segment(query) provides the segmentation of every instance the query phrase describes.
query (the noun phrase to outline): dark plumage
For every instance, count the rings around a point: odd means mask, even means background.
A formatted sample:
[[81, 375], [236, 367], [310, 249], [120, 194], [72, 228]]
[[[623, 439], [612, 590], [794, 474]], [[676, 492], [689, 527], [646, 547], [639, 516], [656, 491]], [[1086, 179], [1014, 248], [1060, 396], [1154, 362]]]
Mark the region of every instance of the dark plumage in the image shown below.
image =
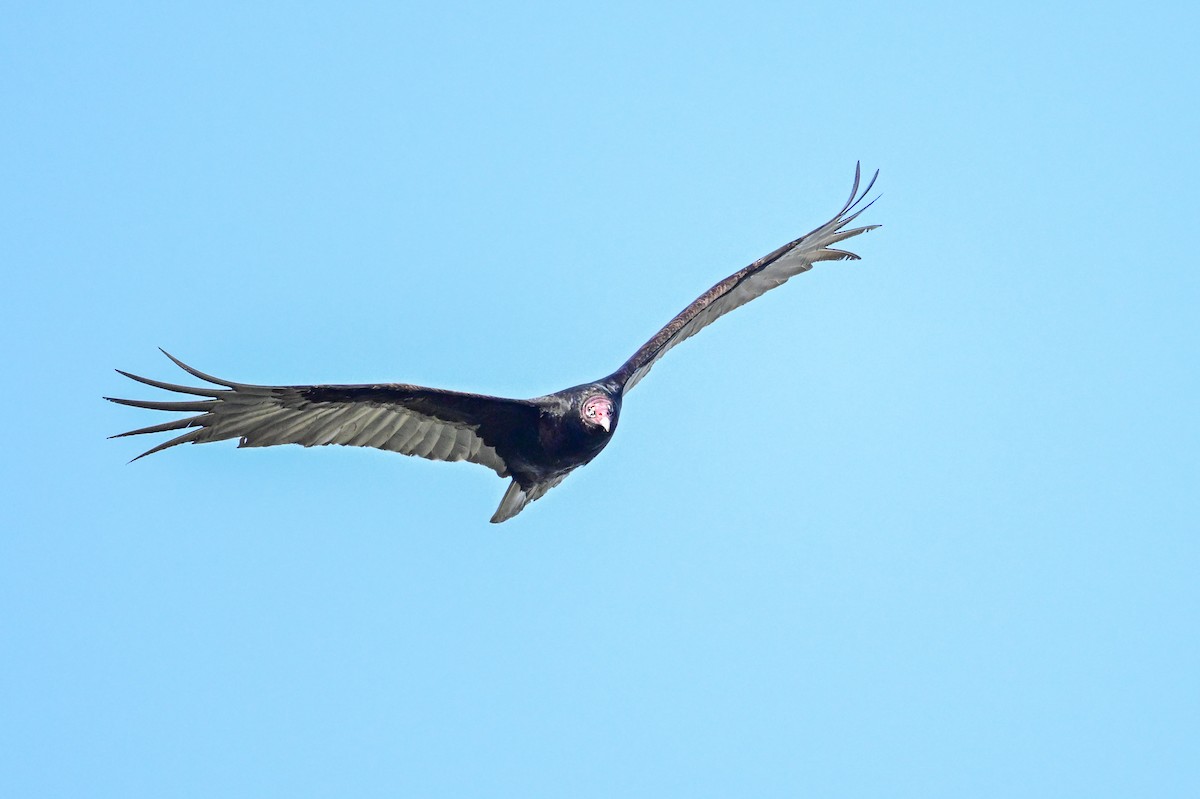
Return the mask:
[[180, 368], [212, 386], [192, 387], [167, 383], [120, 371], [124, 376], [153, 387], [202, 398], [190, 401], [147, 401], [105, 398], [120, 404], [157, 410], [189, 412], [195, 415], [123, 433], [116, 437], [180, 430], [188, 431], [141, 454], [139, 458], [179, 444], [236, 439], [243, 448], [293, 443], [309, 446], [335, 444], [372, 447], [435, 460], [477, 462], [512, 480], [491, 522], [506, 521], [563, 480], [571, 471], [595, 459], [616, 430], [623, 397], [668, 350], [720, 317], [824, 260], [858, 259], [853, 254], [831, 246], [878, 226], [844, 229], [871, 204], [862, 204], [879, 172], [860, 193], [860, 171], [857, 167], [850, 199], [833, 219], [725, 279], [699, 297], [656, 334], [611, 376], [526, 401], [397, 384], [261, 386], [219, 379], [196, 370], [164, 352]]

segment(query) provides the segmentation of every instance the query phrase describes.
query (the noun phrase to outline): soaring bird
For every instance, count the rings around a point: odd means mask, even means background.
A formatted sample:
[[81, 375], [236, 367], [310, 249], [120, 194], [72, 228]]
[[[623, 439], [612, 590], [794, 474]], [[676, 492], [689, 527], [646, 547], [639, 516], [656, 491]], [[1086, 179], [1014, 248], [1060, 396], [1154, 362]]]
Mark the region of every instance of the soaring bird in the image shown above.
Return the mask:
[[863, 204], [879, 173], [860, 191], [861, 168], [856, 166], [853, 188], [845, 205], [830, 221], [784, 245], [713, 286], [672, 319], [610, 376], [531, 399], [511, 399], [393, 383], [342, 385], [268, 386], [233, 382], [201, 372], [163, 351], [178, 367], [209, 386], [193, 387], [163, 382], [117, 370], [121, 374], [142, 384], [200, 398], [183, 402], [104, 398], [126, 406], [196, 414], [122, 433], [113, 438], [184, 429], [188, 431], [148, 450], [134, 460], [179, 444], [238, 439], [240, 448], [286, 444], [366, 446], [441, 461], [465, 460], [483, 465], [512, 480], [490, 522], [505, 522], [598, 455], [616, 431], [624, 397], [666, 352], [725, 314], [825, 260], [858, 260], [858, 255], [831, 246], [879, 226], [848, 227], [873, 201]]

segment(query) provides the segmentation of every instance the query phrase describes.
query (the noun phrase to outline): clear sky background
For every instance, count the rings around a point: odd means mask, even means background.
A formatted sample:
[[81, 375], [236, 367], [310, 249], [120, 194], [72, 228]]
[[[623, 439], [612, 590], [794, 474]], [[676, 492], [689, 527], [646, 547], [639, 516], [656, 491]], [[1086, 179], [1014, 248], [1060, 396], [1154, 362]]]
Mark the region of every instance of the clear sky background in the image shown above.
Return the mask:
[[[9, 4], [0, 27], [0, 260], [5, 409], [0, 556], [0, 792], [4, 797], [792, 797], [1192, 797], [1200, 795], [1200, 632], [1197, 371], [1200, 18], [1193, 4], [749, 3], [661, 4]], [[111, 370], [182, 379], [157, 345], [218, 376], [258, 383], [399, 381], [512, 396], [534, 396], [607, 374], [704, 288], [832, 215], [846, 197], [856, 159], [883, 172], [869, 220], [885, 227], [853, 242], [862, 262], [825, 264], [727, 317], [669, 354], [626, 400], [619, 433], [601, 457], [506, 525], [487, 524], [505, 485], [486, 469], [356, 449], [182, 447], [126, 466], [151, 441], [105, 438], [166, 417], [102, 402], [101, 395], [156, 397]]]

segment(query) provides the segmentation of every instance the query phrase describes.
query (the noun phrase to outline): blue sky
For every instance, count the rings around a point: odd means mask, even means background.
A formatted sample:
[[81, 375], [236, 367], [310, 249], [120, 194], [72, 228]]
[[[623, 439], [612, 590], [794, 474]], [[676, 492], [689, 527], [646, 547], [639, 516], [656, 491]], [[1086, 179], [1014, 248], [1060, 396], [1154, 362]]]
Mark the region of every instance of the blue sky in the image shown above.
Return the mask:
[[[66, 4], [11, 6], [0, 29], [0, 247], [7, 424], [0, 575], [0, 795], [16, 797], [507, 796], [1195, 796], [1200, 789], [1200, 703], [1197, 366], [1198, 15], [1191, 4], [831, 4], [221, 5]], [[156, 346], [222, 377], [264, 383], [395, 381], [528, 397], [605, 375], [709, 285], [829, 217], [845, 198], [857, 159], [883, 172], [858, 263], [826, 264], [727, 317], [669, 354], [626, 400], [619, 433], [602, 456], [507, 525], [487, 524], [505, 486], [487, 470], [355, 449], [184, 447], [126, 466], [142, 442], [105, 439], [155, 416], [102, 402], [101, 395], [151, 396], [111, 371], [116, 367], [171, 381], [181, 377]]]

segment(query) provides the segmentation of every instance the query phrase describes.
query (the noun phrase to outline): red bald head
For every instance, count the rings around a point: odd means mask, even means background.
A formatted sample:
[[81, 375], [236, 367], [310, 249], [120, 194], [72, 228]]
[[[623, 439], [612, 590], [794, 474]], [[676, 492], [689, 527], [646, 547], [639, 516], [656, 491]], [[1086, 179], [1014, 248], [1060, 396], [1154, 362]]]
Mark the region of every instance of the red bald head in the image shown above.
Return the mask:
[[610, 399], [601, 395], [597, 395], [587, 398], [584, 402], [582, 408], [582, 417], [585, 424], [602, 427], [605, 432], [610, 432], [613, 421], [613, 405]]

